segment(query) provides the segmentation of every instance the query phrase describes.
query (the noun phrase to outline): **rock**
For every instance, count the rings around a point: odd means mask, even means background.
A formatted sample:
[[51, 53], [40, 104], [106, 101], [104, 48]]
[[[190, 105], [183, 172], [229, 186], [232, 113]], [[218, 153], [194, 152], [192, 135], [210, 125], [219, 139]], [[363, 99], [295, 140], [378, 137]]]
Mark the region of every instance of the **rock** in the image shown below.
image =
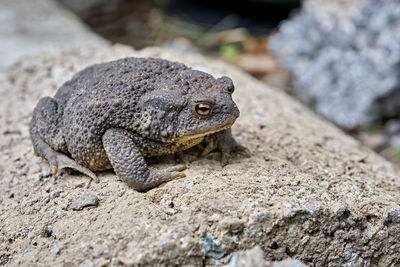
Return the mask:
[[203, 245], [203, 249], [205, 253], [205, 256], [216, 260], [220, 259], [225, 255], [225, 251], [222, 250], [216, 242], [211, 234], [208, 234], [207, 237], [203, 238], [202, 237]]
[[391, 210], [389, 211], [388, 212], [386, 216], [385, 215], [386, 222], [391, 223], [399, 224], [400, 222], [400, 210]]
[[229, 264], [225, 265], [225, 267], [307, 267], [303, 263], [297, 260], [293, 259], [286, 259], [282, 261], [274, 261], [276, 262], [265, 261], [263, 257], [263, 252], [260, 246], [256, 246], [249, 250], [242, 251], [234, 253], [231, 260]]
[[302, 9], [296, 16], [281, 24], [278, 34], [271, 38], [269, 45], [280, 61], [282, 66], [293, 76], [294, 84], [294, 92], [303, 99], [313, 104], [317, 112], [345, 128], [351, 129], [387, 117], [400, 117], [400, 82], [398, 78], [400, 74], [400, 2], [396, 0], [360, 0], [342, 1], [306, 0]]
[[267, 264], [263, 256], [263, 252], [260, 246], [255, 246], [255, 247], [249, 250], [234, 253], [231, 260], [229, 264], [225, 265], [225, 267], [262, 267], [267, 266]]
[[224, 231], [224, 230], [231, 234], [237, 234], [243, 231], [244, 223], [243, 221], [236, 218], [224, 218], [224, 219], [220, 221], [219, 228]]
[[48, 227], [49, 226], [44, 226], [41, 233], [41, 236], [44, 237], [48, 238], [51, 237], [53, 233], [52, 228]]
[[66, 10], [59, 4], [52, 0], [38, 0], [34, 1], [14, 0], [3, 0], [0, 7], [0, 37], [2, 41], [0, 43], [0, 68], [4, 68], [16, 62], [17, 60], [42, 53], [47, 53], [56, 51], [61, 49], [82, 47], [89, 46], [104, 46], [110, 43], [92, 32], [83, 24], [79, 18]]
[[[23, 64], [15, 65], [7, 74], [7, 83], [0, 82], [0, 133], [7, 127], [7, 119], [16, 116], [13, 125], [16, 129], [27, 127], [32, 110], [41, 96], [54, 95], [61, 78], [49, 75], [52, 68], [67, 69], [65, 78], [88, 65], [127, 56], [146, 56], [161, 57], [186, 63], [192, 66], [202, 66], [217, 76], [227, 75], [233, 78], [236, 88], [233, 96], [242, 114], [232, 127], [234, 137], [253, 152], [251, 159], [240, 155], [234, 155], [230, 164], [222, 168], [215, 159], [194, 157], [187, 164], [186, 177], [165, 183], [145, 193], [136, 192], [117, 179], [113, 171], [99, 172], [100, 184], [90, 183], [90, 189], [103, 201], [97, 208], [76, 212], [71, 210], [71, 199], [77, 200], [89, 190], [76, 184], [87, 184], [87, 176], [65, 172], [63, 176], [54, 176], [35, 182], [26, 178], [27, 174], [18, 166], [30, 167], [39, 163], [46, 169], [47, 163], [26, 152], [26, 147], [31, 145], [27, 130], [18, 135], [5, 135], [0, 138], [0, 203], [0, 256], [0, 261], [12, 266], [33, 264], [40, 265], [78, 265], [82, 263], [96, 263], [102, 258], [111, 265], [131, 264], [136, 266], [173, 265], [227, 265], [234, 253], [259, 246], [263, 252], [264, 260], [270, 262], [293, 258], [313, 266], [369, 265], [396, 266], [400, 264], [400, 237], [398, 218], [400, 191], [399, 172], [388, 162], [331, 124], [324, 121], [291, 97], [260, 82], [232, 66], [194, 54], [182, 54], [155, 48], [138, 51], [119, 45], [93, 49], [76, 49], [24, 60]], [[53, 232], [51, 238], [31, 237], [39, 242], [35, 248], [27, 236], [32, 226], [38, 229], [43, 221], [50, 225]], [[163, 161], [159, 162], [166, 167], [176, 163]], [[54, 192], [62, 192], [60, 197], [52, 197]], [[57, 248], [52, 252], [56, 242], [62, 242]]]
[[70, 207], [73, 210], [81, 210], [87, 207], [96, 206], [98, 206], [99, 202], [99, 200], [97, 196], [92, 194], [84, 194], [80, 199], [73, 203]]

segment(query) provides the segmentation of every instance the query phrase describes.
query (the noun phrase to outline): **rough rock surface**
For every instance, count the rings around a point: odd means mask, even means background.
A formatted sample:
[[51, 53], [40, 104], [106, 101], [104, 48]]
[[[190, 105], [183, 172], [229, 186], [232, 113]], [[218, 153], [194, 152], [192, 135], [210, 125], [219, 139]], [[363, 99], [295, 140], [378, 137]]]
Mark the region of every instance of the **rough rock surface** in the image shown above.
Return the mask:
[[307, 0], [299, 14], [281, 25], [278, 34], [273, 37], [270, 42], [270, 47], [278, 57], [283, 67], [294, 77], [294, 92], [301, 97], [315, 105], [317, 112], [332, 120], [343, 127], [350, 129], [383, 118], [400, 118], [400, 2], [396, 0], [351, 0], [347, 1]]
[[[399, 174], [392, 165], [332, 125], [319, 118], [299, 103], [279, 91], [270, 88], [231, 66], [195, 55], [178, 55], [155, 48], [138, 51], [116, 45], [117, 47], [70, 51], [23, 61], [14, 67], [0, 85], [1, 98], [0, 107], [0, 264], [19, 265], [116, 265], [121, 264], [146, 266], [156, 264], [221, 265], [229, 263], [232, 253], [259, 245], [263, 251], [265, 260], [281, 260], [291, 257], [316, 266], [367, 265], [395, 266], [400, 264], [400, 181]], [[186, 178], [175, 180], [144, 193], [139, 193], [117, 179], [112, 171], [99, 173], [100, 183], [88, 185], [89, 179], [79, 174], [65, 173], [59, 176], [51, 176], [47, 163], [33, 154], [28, 132], [28, 125], [33, 107], [41, 96], [53, 95], [60, 84], [71, 77], [75, 72], [93, 63], [119, 58], [125, 56], [157, 56], [180, 61], [218, 76], [229, 75], [235, 82], [236, 90], [233, 96], [241, 111], [241, 116], [232, 128], [234, 136], [255, 154], [250, 158], [235, 156], [229, 166], [221, 168], [216, 155], [199, 159], [193, 151], [184, 156], [187, 165]], [[77, 211], [68, 207], [84, 194], [96, 194], [99, 206]], [[156, 165], [176, 165], [174, 157], [167, 157]]]
[[17, 0], [2, 0], [0, 7], [0, 55], [1, 59], [0, 64], [0, 69], [8, 66], [16, 61], [25, 57], [67, 48], [75, 48], [87, 46], [103, 46], [109, 44], [109, 42], [93, 33], [74, 15], [63, 8], [53, 0], [37, 0], [33, 1]]

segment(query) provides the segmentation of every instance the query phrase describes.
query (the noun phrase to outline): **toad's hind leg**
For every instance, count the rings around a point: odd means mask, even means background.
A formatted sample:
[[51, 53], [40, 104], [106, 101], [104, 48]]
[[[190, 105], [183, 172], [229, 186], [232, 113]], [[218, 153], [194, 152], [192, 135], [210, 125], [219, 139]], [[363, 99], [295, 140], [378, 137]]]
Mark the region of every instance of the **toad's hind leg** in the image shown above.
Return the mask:
[[55, 99], [48, 97], [41, 98], [34, 110], [30, 126], [30, 133], [35, 153], [36, 154], [46, 159], [50, 165], [54, 174], [56, 174], [60, 169], [69, 168], [76, 170], [92, 178], [95, 182], [99, 182], [95, 174], [88, 169], [78, 164], [73, 160], [64, 154], [62, 153], [67, 153], [67, 148], [60, 125], [61, 124], [62, 112], [58, 106]]

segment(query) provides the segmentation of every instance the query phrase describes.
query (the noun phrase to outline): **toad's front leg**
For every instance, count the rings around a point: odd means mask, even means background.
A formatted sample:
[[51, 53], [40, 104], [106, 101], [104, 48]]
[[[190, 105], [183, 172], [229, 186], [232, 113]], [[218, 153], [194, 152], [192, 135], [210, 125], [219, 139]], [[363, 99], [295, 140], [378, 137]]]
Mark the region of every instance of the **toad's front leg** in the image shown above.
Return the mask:
[[231, 152], [239, 152], [243, 153], [247, 157], [251, 157], [251, 152], [245, 147], [237, 143], [232, 136], [231, 130], [230, 128], [207, 136], [204, 139], [205, 146], [201, 152], [201, 156], [204, 156], [214, 150], [219, 150], [221, 153], [221, 165], [224, 166], [229, 163], [230, 155]]
[[112, 128], [107, 130], [102, 139], [104, 148], [117, 176], [126, 182], [130, 186], [136, 190], [143, 191], [153, 188], [162, 183], [178, 178], [186, 177], [184, 173], [179, 172], [185, 169], [183, 165], [173, 167], [166, 170], [157, 170], [148, 167], [138, 148], [127, 131], [123, 129]]

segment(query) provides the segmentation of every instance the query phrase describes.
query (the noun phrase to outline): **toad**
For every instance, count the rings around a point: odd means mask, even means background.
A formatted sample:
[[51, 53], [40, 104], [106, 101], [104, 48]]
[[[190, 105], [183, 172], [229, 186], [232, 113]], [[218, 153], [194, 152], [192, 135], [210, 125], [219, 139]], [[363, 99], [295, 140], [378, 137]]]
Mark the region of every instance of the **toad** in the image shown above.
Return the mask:
[[185, 175], [181, 172], [186, 166], [180, 165], [162, 170], [150, 168], [144, 158], [176, 153], [205, 142], [202, 153], [203, 156], [216, 149], [221, 151], [221, 165], [228, 164], [230, 152], [239, 151], [249, 156], [249, 151], [234, 140], [230, 128], [240, 114], [231, 96], [235, 89], [232, 80], [227, 77], [215, 78], [207, 73], [192, 69], [180, 63], [154, 58], [125, 58], [119, 60], [90, 66], [78, 73], [59, 88], [55, 96], [41, 98], [34, 110], [30, 126], [30, 133], [35, 153], [48, 161], [55, 175], [62, 168], [70, 168], [80, 172], [98, 181], [96, 175], [91, 171], [100, 171], [113, 168], [117, 176], [138, 191], [148, 190], [160, 184]]

